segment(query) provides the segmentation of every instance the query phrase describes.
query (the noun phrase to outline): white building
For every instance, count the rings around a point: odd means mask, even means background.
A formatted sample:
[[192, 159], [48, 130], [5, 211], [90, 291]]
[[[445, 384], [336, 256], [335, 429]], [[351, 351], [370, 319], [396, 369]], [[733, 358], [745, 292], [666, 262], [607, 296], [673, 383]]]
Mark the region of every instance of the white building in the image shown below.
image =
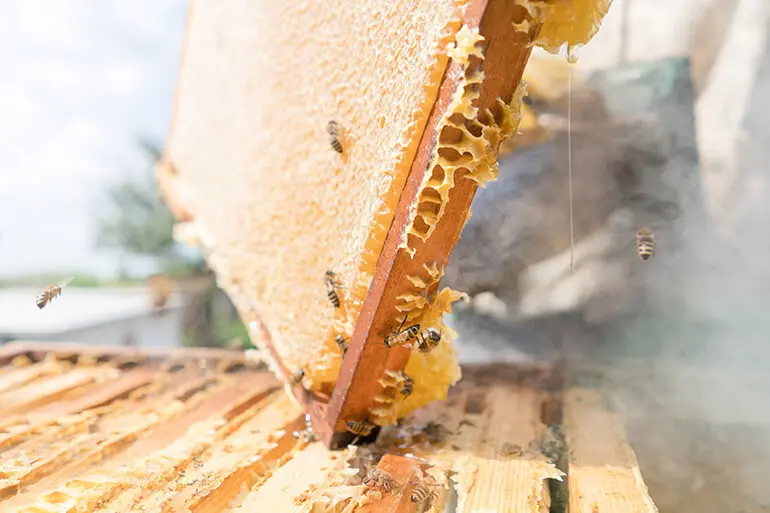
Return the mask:
[[181, 296], [173, 293], [163, 310], [155, 311], [148, 290], [142, 287], [124, 288], [88, 288], [66, 287], [61, 295], [41, 310], [35, 305], [35, 297], [41, 292], [40, 288], [0, 288], [0, 343], [16, 340], [41, 341], [61, 341], [105, 345], [120, 345], [144, 347], [176, 347], [182, 345], [183, 333], [183, 301]]

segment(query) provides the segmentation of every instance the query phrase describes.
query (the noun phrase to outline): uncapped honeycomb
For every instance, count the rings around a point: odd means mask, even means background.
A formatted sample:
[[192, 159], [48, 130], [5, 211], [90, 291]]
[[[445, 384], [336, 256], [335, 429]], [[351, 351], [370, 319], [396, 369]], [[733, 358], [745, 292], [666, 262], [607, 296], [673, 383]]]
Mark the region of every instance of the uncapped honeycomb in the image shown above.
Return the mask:
[[[602, 20], [610, 8], [612, 0], [520, 0], [521, 5], [527, 8], [532, 17], [542, 22], [538, 38], [534, 44], [552, 53], [557, 53], [566, 44], [569, 52], [574, 49], [589, 42], [599, 29]], [[520, 31], [528, 27], [515, 27]]]
[[472, 103], [479, 97], [478, 86], [484, 79], [484, 73], [482, 68], [483, 54], [479, 44], [483, 40], [477, 29], [463, 27], [458, 34], [457, 41], [450, 49], [450, 57], [465, 65], [465, 74], [442, 121], [438, 145], [434, 151], [416, 203], [410, 211], [410, 227], [404, 234], [400, 247], [410, 254], [415, 254], [413, 237], [426, 242], [444, 213], [449, 196], [459, 172], [464, 172], [464, 177], [476, 181], [482, 186], [497, 175], [497, 150], [501, 142], [515, 133], [519, 120], [519, 108], [524, 89], [521, 85], [512, 102], [508, 105], [499, 99], [497, 112], [486, 111], [480, 112]]

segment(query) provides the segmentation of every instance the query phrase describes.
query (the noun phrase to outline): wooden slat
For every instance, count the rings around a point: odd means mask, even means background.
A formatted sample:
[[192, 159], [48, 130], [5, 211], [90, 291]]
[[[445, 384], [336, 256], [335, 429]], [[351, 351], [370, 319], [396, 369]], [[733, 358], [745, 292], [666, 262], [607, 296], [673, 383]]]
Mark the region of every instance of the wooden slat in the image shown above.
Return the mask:
[[413, 482], [418, 472], [428, 467], [415, 459], [392, 454], [385, 454], [376, 467], [386, 473], [398, 484], [398, 488], [391, 493], [382, 493], [382, 498], [369, 503], [356, 510], [357, 513], [410, 513], [418, 510], [417, 506], [411, 501], [411, 492], [413, 488]]
[[153, 360], [177, 358], [184, 361], [199, 360], [230, 360], [245, 361], [244, 352], [216, 348], [156, 347], [143, 348], [120, 346], [107, 346], [83, 344], [71, 342], [54, 342], [14, 341], [0, 347], [0, 365], [5, 364], [15, 357], [24, 354], [30, 354], [38, 359], [42, 359], [47, 355], [70, 355], [91, 356], [130, 357], [148, 358]]
[[329, 473], [333, 471], [336, 465], [336, 457], [321, 444], [313, 444], [298, 453], [289, 461], [274, 472], [270, 479], [253, 492], [247, 494], [241, 505], [232, 511], [240, 513], [251, 513], [257, 511], [293, 512], [305, 510], [304, 506], [297, 504], [294, 499], [310, 487], [314, 485], [319, 485], [325, 482]]
[[[398, 297], [408, 291], [411, 284], [405, 277], [423, 275], [426, 264], [436, 263], [440, 268], [446, 264], [465, 224], [477, 186], [476, 182], [458, 173], [444, 213], [431, 237], [425, 243], [415, 242], [415, 257], [398, 248], [407, 225], [410, 210], [414, 205], [432, 154], [440, 134], [440, 123], [462, 78], [463, 64], [453, 61], [445, 73], [433, 111], [424, 132], [405, 187], [377, 264], [369, 290], [355, 327], [325, 419], [313, 419], [328, 424], [336, 434], [327, 443], [333, 448], [345, 443], [351, 438], [345, 431], [345, 421], [365, 419], [376, 405], [373, 398], [382, 390], [379, 381], [386, 369], [402, 370], [408, 361], [410, 349], [402, 347], [386, 348], [382, 342], [382, 334], [387, 332], [399, 314], [395, 307]], [[484, 69], [489, 70], [487, 78], [480, 86], [480, 96], [473, 104], [481, 110], [493, 108], [498, 98], [511, 102], [531, 50], [530, 42], [538, 34], [535, 26], [529, 35], [512, 29], [514, 23], [530, 18], [528, 12], [519, 3], [506, 0], [472, 0], [466, 8], [462, 23], [470, 29], [477, 28], [486, 39]]]
[[69, 392], [75, 389], [107, 377], [110, 372], [119, 372], [114, 369], [97, 368], [93, 369], [80, 368], [59, 376], [49, 378], [0, 395], [0, 413], [7, 415], [24, 412], [59, 399]]
[[649, 495], [640, 473], [636, 458], [626, 439], [622, 424], [615, 414], [604, 407], [601, 394], [593, 389], [575, 388], [567, 391], [564, 406], [564, 432], [569, 450], [569, 512], [574, 513], [652, 513], [658, 511]]
[[0, 380], [0, 394], [16, 389], [38, 379], [63, 372], [68, 367], [53, 361], [45, 361], [27, 366], [9, 370], [3, 374]]
[[[550, 503], [547, 479], [559, 479], [562, 473], [541, 454], [541, 442], [545, 439], [546, 428], [541, 419], [543, 406], [549, 397], [547, 393], [530, 385], [545, 384], [541, 372], [534, 372], [530, 369], [519, 372], [511, 366], [490, 366], [486, 372], [481, 369], [470, 369], [465, 380], [451, 391], [448, 402], [435, 404], [416, 413], [411, 423], [414, 427], [405, 427], [409, 435], [398, 441], [406, 448], [393, 450], [406, 451], [431, 464], [430, 473], [453, 473], [458, 500], [458, 512], [488, 511], [503, 512], [534, 511], [547, 511]], [[447, 434], [444, 443], [428, 444], [418, 428], [435, 421], [445, 427]], [[438, 497], [434, 511], [441, 511], [447, 488], [435, 487]], [[511, 454], [512, 446], [519, 446], [522, 454]]]
[[[52, 421], [29, 427], [16, 443], [0, 449], [0, 491], [3, 513], [39, 513], [140, 511], [209, 513], [247, 511], [414, 513], [421, 510], [411, 500], [412, 487], [421, 478], [437, 493], [429, 513], [439, 513], [457, 494], [457, 513], [490, 512], [547, 511], [549, 503], [547, 480], [560, 474], [541, 452], [546, 429], [543, 413], [551, 397], [547, 368], [499, 365], [465, 368], [465, 379], [452, 390], [447, 401], [433, 404], [413, 414], [403, 426], [391, 428], [375, 446], [331, 453], [320, 441], [306, 445], [291, 434], [305, 426], [301, 408], [279, 390], [279, 384], [268, 371], [227, 374], [216, 368], [183, 370], [168, 376], [157, 372], [158, 366], [145, 361], [132, 370], [121, 372], [101, 384], [103, 391], [92, 390], [62, 403], [45, 403], [18, 418], [49, 419], [56, 411], [69, 412]], [[565, 397], [564, 426], [573, 456], [570, 466], [570, 511], [651, 513], [656, 509], [638, 509], [648, 497], [617, 416], [601, 408], [601, 398], [597, 390], [573, 389]], [[343, 471], [351, 457], [368, 453], [383, 454], [377, 465], [399, 484], [394, 492], [379, 493], [360, 484], [362, 475]], [[429, 441], [422, 429], [428, 421], [441, 423], [447, 431], [444, 441]], [[108, 361], [81, 367], [110, 373], [115, 370]], [[143, 382], [132, 394], [124, 392]], [[80, 370], [76, 363], [69, 372]], [[510, 448], [520, 446], [521, 454]]]
[[94, 387], [88, 393], [74, 399], [64, 401], [49, 405], [34, 412], [27, 417], [32, 425], [49, 421], [62, 416], [69, 415], [98, 407], [125, 396], [138, 388], [151, 382], [156, 375], [157, 370], [149, 368], [138, 368], [121, 374], [118, 379]]

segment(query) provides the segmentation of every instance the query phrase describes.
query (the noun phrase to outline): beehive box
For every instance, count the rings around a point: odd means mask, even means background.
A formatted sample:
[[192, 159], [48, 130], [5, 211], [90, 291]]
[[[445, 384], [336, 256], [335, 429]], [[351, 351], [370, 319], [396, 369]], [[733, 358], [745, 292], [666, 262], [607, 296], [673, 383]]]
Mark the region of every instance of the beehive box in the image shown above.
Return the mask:
[[[283, 391], [272, 373], [243, 359], [239, 352], [188, 349], [153, 353], [65, 344], [12, 343], [3, 347], [0, 361], [0, 511], [11, 513], [116, 512], [132, 511], [183, 512], [287, 511], [303, 512], [402, 512], [431, 511], [484, 512], [563, 511], [568, 501], [571, 512], [655, 512], [617, 416], [606, 408], [597, 390], [584, 387], [563, 389], [563, 381], [551, 369], [535, 366], [496, 365], [467, 367], [463, 381], [450, 392], [448, 400], [414, 412], [399, 425], [386, 428], [375, 445], [330, 452], [321, 442], [305, 438], [306, 414]], [[373, 486], [362, 481], [372, 467], [388, 473], [394, 486]], [[431, 507], [413, 501], [416, 487], [426, 484]]]

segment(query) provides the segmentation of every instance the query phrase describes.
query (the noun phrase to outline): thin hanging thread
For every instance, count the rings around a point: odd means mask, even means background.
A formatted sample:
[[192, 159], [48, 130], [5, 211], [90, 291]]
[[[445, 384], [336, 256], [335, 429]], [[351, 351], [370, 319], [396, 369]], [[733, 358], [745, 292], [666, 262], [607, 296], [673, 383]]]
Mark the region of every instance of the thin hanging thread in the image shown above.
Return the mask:
[[572, 208], [572, 63], [568, 64], [567, 81], [567, 169], [569, 173], [569, 270], [575, 273], [575, 223], [574, 212]]

